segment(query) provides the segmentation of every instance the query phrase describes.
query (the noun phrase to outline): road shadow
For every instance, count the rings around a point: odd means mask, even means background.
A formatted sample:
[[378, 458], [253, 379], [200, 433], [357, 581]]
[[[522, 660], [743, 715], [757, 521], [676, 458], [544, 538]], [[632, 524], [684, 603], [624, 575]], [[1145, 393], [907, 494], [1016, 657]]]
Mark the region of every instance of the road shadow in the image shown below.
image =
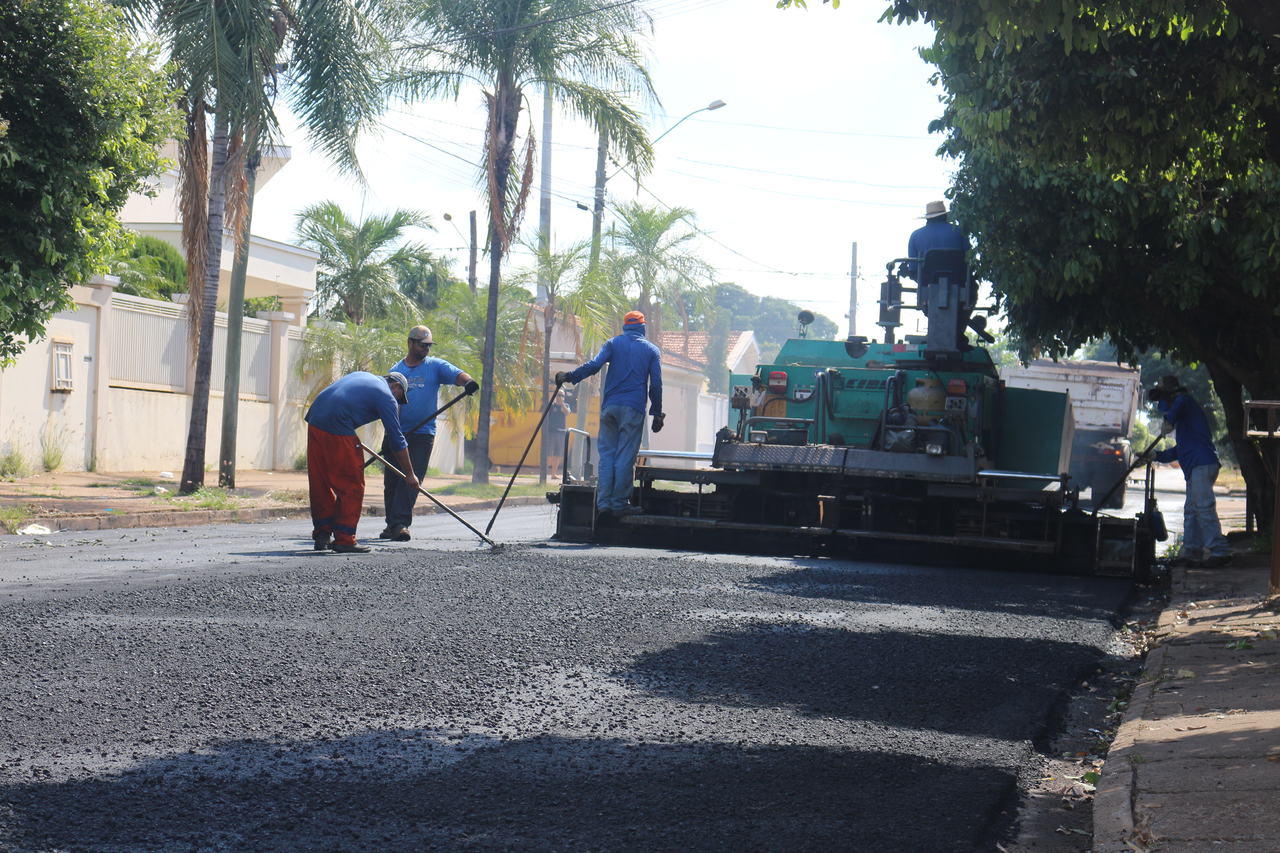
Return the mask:
[[986, 850], [1008, 823], [988, 827], [982, 818], [1013, 795], [1017, 782], [1011, 772], [980, 766], [957, 766], [908, 755], [800, 746], [741, 747], [730, 744], [638, 743], [624, 740], [547, 737], [513, 741], [400, 728], [331, 741], [235, 742], [201, 754], [161, 757], [122, 773], [76, 781], [17, 783], [0, 788], [0, 838], [6, 849], [100, 851], [143, 850], [520, 850], [670, 850], [693, 851], [800, 850]]
[[[771, 593], [805, 598], [997, 612], [1037, 617], [1087, 619], [1113, 624], [1134, 588], [1129, 579], [1066, 576], [961, 568], [951, 570], [919, 566], [877, 566], [830, 559], [798, 559], [788, 562], [795, 569], [758, 576], [745, 581], [746, 586]], [[939, 572], [948, 572], [945, 582], [940, 581]]]
[[867, 632], [788, 625], [718, 631], [638, 658], [626, 672], [614, 673], [635, 688], [680, 701], [742, 707], [789, 707], [804, 715], [871, 721], [908, 729], [921, 729], [1010, 740], [1034, 740], [1041, 734], [1055, 706], [1068, 688], [1093, 670], [1103, 653], [1087, 645], [1032, 638], [1002, 638], [880, 630]]

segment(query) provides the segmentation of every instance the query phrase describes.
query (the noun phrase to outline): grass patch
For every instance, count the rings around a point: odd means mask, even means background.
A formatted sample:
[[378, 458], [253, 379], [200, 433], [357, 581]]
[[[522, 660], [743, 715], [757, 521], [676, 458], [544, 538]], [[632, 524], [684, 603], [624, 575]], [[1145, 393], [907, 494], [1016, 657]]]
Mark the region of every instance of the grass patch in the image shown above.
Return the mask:
[[31, 471], [31, 466], [23, 455], [17, 449], [12, 449], [0, 456], [0, 478], [15, 479], [28, 476]]
[[62, 466], [64, 458], [65, 430], [54, 431], [51, 424], [47, 424], [45, 429], [40, 438], [41, 454], [41, 463], [45, 471], [50, 472], [56, 471]]
[[[501, 483], [478, 484], [462, 481], [430, 490], [433, 494], [466, 497], [489, 498], [500, 498], [506, 487], [505, 482]], [[544, 496], [547, 491], [557, 489], [558, 483], [550, 481], [546, 484], [532, 483], [517, 483], [513, 485], [509, 496]]]
[[233, 498], [226, 489], [215, 487], [201, 487], [186, 498], [194, 508], [221, 510], [234, 509], [240, 507], [240, 502]]
[[309, 492], [302, 490], [273, 490], [266, 493], [265, 497], [282, 502], [301, 505], [309, 503]]
[[9, 533], [14, 533], [31, 520], [33, 514], [31, 508], [26, 505], [0, 506], [0, 525]]
[[295, 456], [292, 462], [292, 469], [295, 471], [306, 471], [308, 467], [307, 462], [307, 455], [305, 451], [301, 451]]
[[156, 481], [145, 478], [129, 478], [122, 481], [119, 485], [123, 487], [141, 491], [152, 491], [157, 484]]

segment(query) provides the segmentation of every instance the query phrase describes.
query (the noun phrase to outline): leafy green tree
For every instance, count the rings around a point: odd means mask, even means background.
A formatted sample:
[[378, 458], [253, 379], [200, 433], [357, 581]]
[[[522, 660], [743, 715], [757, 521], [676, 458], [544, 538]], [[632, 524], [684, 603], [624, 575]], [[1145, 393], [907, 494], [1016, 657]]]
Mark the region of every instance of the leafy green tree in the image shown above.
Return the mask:
[[651, 166], [652, 152], [638, 113], [627, 99], [630, 94], [652, 97], [652, 87], [635, 38], [648, 21], [633, 3], [598, 4], [591, 0], [487, 0], [416, 0], [409, 5], [411, 18], [403, 36], [405, 65], [390, 82], [391, 91], [413, 100], [458, 96], [465, 82], [483, 86], [487, 115], [483, 162], [490, 221], [488, 231], [490, 266], [482, 390], [473, 480], [488, 483], [489, 417], [498, 380], [496, 344], [502, 260], [517, 232], [534, 175], [534, 143], [527, 134], [523, 151], [516, 153], [526, 90], [543, 89], [600, 133], [606, 133], [619, 157], [643, 172]]
[[154, 58], [132, 41], [117, 12], [93, 0], [12, 0], [0, 7], [0, 222], [7, 223], [0, 231], [0, 366], [11, 363], [29, 341], [43, 336], [46, 322], [55, 312], [72, 307], [68, 288], [108, 269], [108, 260], [128, 241], [116, 215], [130, 194], [164, 169], [157, 149], [177, 126], [165, 77], [153, 70]]
[[1016, 0], [994, 0], [982, 9], [949, 0], [898, 0], [890, 13], [901, 20], [929, 19], [938, 33], [926, 55], [946, 91], [944, 115], [934, 128], [947, 132], [943, 150], [957, 159], [953, 211], [978, 244], [975, 270], [993, 283], [1018, 334], [1046, 354], [1070, 352], [1088, 339], [1108, 334], [1124, 357], [1156, 349], [1183, 363], [1203, 363], [1220, 398], [1229, 436], [1257, 506], [1269, 506], [1272, 499], [1258, 451], [1243, 437], [1242, 399], [1280, 397], [1280, 234], [1272, 211], [1280, 180], [1280, 47], [1273, 38], [1276, 13], [1264, 4], [1175, 0], [1047, 5]]
[[[224, 222], [231, 188], [231, 211], [242, 219], [250, 212], [252, 171], [263, 146], [276, 133], [275, 99], [282, 88], [293, 111], [321, 149], [349, 171], [356, 171], [354, 140], [360, 128], [382, 110], [378, 64], [387, 53], [377, 18], [371, 17], [365, 5], [347, 0], [219, 0], [118, 0], [139, 28], [155, 34], [166, 46], [187, 123], [181, 153], [181, 208], [192, 298], [188, 302], [196, 344], [192, 411], [180, 490], [186, 494], [203, 485], [214, 312], [220, 275]], [[231, 325], [238, 330], [239, 295], [233, 293]], [[208, 136], [207, 118], [213, 116], [212, 137]]]
[[116, 291], [132, 295], [156, 299], [168, 299], [174, 294], [186, 291], [186, 264], [180, 252], [161, 239], [144, 235], [134, 235], [134, 240], [128, 248], [120, 252], [109, 262], [110, 272], [121, 280]]
[[336, 202], [326, 201], [309, 206], [297, 215], [297, 229], [300, 244], [319, 253], [317, 283], [317, 315], [327, 314], [359, 324], [369, 316], [384, 317], [394, 313], [403, 316], [428, 309], [435, 302], [434, 287], [438, 287], [440, 277], [447, 274], [447, 268], [421, 244], [407, 241], [405, 232], [411, 228], [431, 228], [429, 217], [418, 211], [398, 209], [389, 214], [375, 214], [358, 221], [351, 220]]
[[[776, 297], [759, 297], [732, 283], [718, 283], [710, 289], [708, 300], [716, 310], [693, 315], [691, 322], [691, 328], [710, 331], [715, 328], [717, 312], [727, 317], [728, 328], [735, 330], [752, 330], [760, 346], [762, 360], [767, 361], [773, 358], [786, 340], [797, 336], [799, 305]], [[808, 335], [819, 339], [833, 339], [838, 329], [837, 324], [821, 314], [816, 314], [814, 322], [809, 328]]]

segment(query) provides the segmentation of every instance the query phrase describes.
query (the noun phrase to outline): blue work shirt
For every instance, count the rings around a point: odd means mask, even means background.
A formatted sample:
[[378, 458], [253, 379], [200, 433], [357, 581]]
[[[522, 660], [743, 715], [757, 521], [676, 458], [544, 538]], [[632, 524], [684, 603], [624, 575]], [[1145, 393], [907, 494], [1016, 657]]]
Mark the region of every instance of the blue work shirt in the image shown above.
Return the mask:
[[606, 379], [601, 405], [602, 409], [612, 405], [624, 405], [638, 410], [643, 414], [645, 410], [646, 388], [650, 406], [649, 414], [662, 414], [662, 387], [660, 353], [658, 347], [644, 337], [645, 324], [625, 324], [623, 333], [607, 341], [595, 357], [567, 374], [570, 382], [576, 383], [599, 372], [607, 362], [610, 366]]
[[384, 377], [361, 371], [352, 373], [342, 377], [320, 392], [306, 414], [305, 419], [312, 426], [335, 435], [355, 435], [357, 427], [379, 420], [383, 422], [388, 446], [393, 450], [401, 450], [408, 446], [402, 431], [399, 418], [399, 404]]
[[[969, 240], [965, 232], [956, 225], [948, 222], [943, 215], [927, 221], [924, 226], [914, 231], [909, 238], [907, 253], [909, 258], [923, 260], [926, 252], [933, 249], [953, 249], [967, 252], [970, 247]], [[901, 264], [901, 272], [919, 283], [919, 264], [915, 260]]]
[[1172, 423], [1176, 431], [1174, 447], [1156, 453], [1155, 460], [1161, 462], [1178, 462], [1186, 478], [1190, 479], [1190, 473], [1194, 468], [1206, 465], [1220, 465], [1219, 460], [1214, 449], [1212, 437], [1207, 419], [1201, 407], [1188, 393], [1177, 393], [1172, 402], [1159, 401], [1158, 408], [1164, 419]]
[[400, 408], [401, 425], [417, 434], [436, 434], [436, 418], [432, 419], [415, 430], [414, 427], [438, 409], [439, 389], [442, 384], [454, 385], [462, 371], [444, 359], [429, 357], [416, 367], [410, 366], [402, 359], [390, 371], [402, 373], [410, 385], [407, 404]]

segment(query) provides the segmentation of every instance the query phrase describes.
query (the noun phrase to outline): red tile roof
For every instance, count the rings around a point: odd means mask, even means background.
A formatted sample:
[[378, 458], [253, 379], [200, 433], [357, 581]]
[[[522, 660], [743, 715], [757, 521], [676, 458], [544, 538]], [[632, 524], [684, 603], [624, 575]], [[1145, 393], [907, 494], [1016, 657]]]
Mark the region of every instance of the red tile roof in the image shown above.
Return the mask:
[[[708, 365], [707, 349], [710, 342], [710, 333], [703, 331], [663, 331], [655, 342], [662, 351], [663, 362], [698, 370], [704, 370]], [[726, 350], [731, 352], [741, 336], [748, 333], [743, 331], [730, 331]]]

